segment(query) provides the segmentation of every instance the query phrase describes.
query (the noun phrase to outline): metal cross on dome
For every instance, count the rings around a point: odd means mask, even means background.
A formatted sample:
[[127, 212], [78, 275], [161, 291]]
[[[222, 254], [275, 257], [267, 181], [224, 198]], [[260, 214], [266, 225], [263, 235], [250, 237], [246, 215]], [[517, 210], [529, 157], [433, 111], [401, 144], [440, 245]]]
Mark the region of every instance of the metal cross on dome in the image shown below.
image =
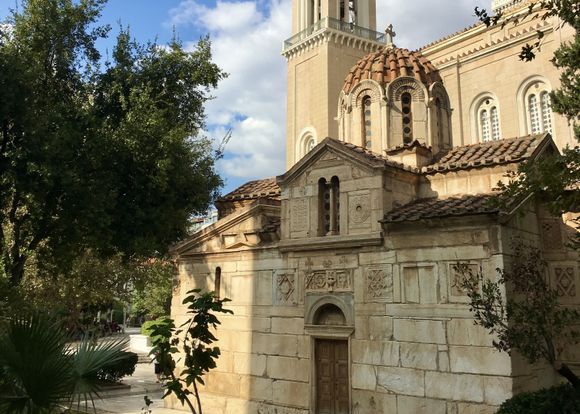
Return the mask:
[[386, 37], [386, 44], [389, 45], [393, 45], [393, 40], [396, 35], [396, 32], [394, 32], [392, 24], [389, 24], [385, 31]]

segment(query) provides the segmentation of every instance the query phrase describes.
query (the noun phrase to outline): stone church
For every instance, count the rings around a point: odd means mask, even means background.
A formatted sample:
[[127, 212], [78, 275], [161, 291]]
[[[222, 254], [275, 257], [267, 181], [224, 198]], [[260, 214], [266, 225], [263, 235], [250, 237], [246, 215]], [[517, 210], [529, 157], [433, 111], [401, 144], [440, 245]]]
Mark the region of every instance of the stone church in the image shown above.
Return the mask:
[[[236, 414], [456, 414], [493, 413], [501, 403], [515, 393], [557, 383], [558, 377], [547, 365], [529, 365], [517, 357], [495, 351], [489, 334], [475, 325], [454, 266], [459, 261], [488, 278], [497, 278], [496, 268], [504, 268], [518, 240], [541, 249], [549, 270], [549, 280], [565, 305], [580, 305], [579, 257], [565, 247], [572, 228], [566, 217], [553, 217], [533, 199], [517, 200], [509, 212], [488, 204], [497, 183], [524, 161], [531, 163], [574, 142], [573, 131], [564, 118], [551, 112], [549, 92], [559, 86], [559, 74], [549, 60], [558, 46], [573, 37], [573, 30], [556, 19], [527, 18], [501, 28], [477, 24], [413, 51], [397, 47], [393, 27], [377, 33], [375, 0], [293, 0], [292, 35], [282, 47], [288, 66], [287, 129], [286, 141], [287, 171], [278, 177], [248, 182], [217, 201], [219, 220], [173, 248], [179, 271], [174, 289], [172, 316], [181, 322], [185, 312], [181, 302], [187, 290], [198, 287], [232, 299], [233, 316], [222, 316], [217, 335], [222, 354], [216, 368], [208, 374], [202, 396], [204, 412]], [[516, 16], [525, 14], [527, 0], [493, 0], [492, 9]], [[522, 64], [517, 57], [523, 44], [534, 42], [539, 31], [544, 35], [536, 60]], [[574, 348], [564, 356], [573, 369], [579, 369], [580, 353]]]

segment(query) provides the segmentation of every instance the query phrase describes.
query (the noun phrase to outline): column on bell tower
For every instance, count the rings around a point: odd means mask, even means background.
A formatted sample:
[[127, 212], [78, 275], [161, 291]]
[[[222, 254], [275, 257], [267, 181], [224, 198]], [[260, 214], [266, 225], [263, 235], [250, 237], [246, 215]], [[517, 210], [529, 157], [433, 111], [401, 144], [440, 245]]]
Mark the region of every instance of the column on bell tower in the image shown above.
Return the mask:
[[376, 32], [376, 7], [375, 0], [293, 0], [292, 25], [292, 36], [285, 41], [282, 54], [288, 61], [287, 126], [287, 169], [295, 164], [316, 144], [328, 136], [338, 139], [338, 124], [336, 120], [339, 94], [348, 71], [360, 58], [385, 46], [385, 34]]

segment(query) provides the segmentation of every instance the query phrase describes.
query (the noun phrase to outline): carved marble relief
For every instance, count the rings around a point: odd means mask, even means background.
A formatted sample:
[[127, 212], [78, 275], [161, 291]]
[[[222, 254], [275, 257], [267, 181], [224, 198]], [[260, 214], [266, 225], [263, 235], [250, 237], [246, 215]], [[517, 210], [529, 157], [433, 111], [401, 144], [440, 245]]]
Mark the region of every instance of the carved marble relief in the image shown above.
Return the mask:
[[365, 274], [365, 287], [367, 300], [372, 301], [382, 300], [385, 301], [393, 301], [393, 277], [391, 269], [366, 269]]
[[295, 273], [284, 272], [286, 273], [276, 273], [274, 278], [275, 286], [275, 304], [282, 305], [291, 306], [296, 304], [296, 296]]
[[563, 248], [563, 241], [561, 227], [561, 220], [558, 218], [550, 218], [546, 219], [541, 219], [541, 227], [542, 243], [545, 250], [558, 250]]
[[480, 266], [477, 264], [471, 264], [459, 265], [462, 267], [456, 268], [457, 264], [450, 264], [449, 267], [450, 273], [449, 271], [450, 276], [449, 280], [450, 286], [450, 293], [452, 297], [463, 297], [467, 296], [467, 292], [461, 286], [464, 278], [468, 277], [473, 280], [477, 279], [480, 272]]
[[365, 194], [361, 195], [354, 195], [349, 196], [349, 219], [351, 227], [361, 227], [368, 226], [371, 213], [370, 198], [370, 194]]
[[291, 201], [291, 231], [303, 231], [308, 230], [308, 220], [309, 214], [308, 203], [308, 199], [296, 199]]
[[576, 279], [575, 270], [573, 266], [555, 266], [554, 269], [554, 280], [555, 288], [557, 292], [559, 297], [569, 299], [576, 297]]
[[352, 269], [334, 270], [330, 269], [328, 270], [305, 271], [305, 290], [308, 291], [328, 292], [339, 291], [352, 291]]

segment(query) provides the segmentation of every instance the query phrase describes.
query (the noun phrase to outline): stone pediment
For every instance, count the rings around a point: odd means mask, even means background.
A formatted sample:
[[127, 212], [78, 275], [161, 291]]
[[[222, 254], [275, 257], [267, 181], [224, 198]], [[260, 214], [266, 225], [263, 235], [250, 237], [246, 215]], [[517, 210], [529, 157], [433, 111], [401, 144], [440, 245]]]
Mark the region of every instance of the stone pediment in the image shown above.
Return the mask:
[[372, 172], [373, 170], [390, 168], [413, 173], [418, 173], [417, 169], [405, 165], [383, 157], [364, 148], [352, 144], [327, 137], [288, 171], [284, 174], [277, 177], [277, 181], [280, 186], [285, 186], [302, 176], [304, 172], [313, 167], [330, 167], [336, 165], [344, 165], [344, 163], [349, 163], [358, 168]]
[[225, 252], [229, 250], [248, 249], [274, 243], [279, 240], [280, 210], [279, 205], [270, 203], [266, 200], [256, 200], [255, 202], [219, 220], [206, 228], [199, 231], [184, 241], [172, 247], [172, 253], [176, 255], [185, 256], [218, 252]]

